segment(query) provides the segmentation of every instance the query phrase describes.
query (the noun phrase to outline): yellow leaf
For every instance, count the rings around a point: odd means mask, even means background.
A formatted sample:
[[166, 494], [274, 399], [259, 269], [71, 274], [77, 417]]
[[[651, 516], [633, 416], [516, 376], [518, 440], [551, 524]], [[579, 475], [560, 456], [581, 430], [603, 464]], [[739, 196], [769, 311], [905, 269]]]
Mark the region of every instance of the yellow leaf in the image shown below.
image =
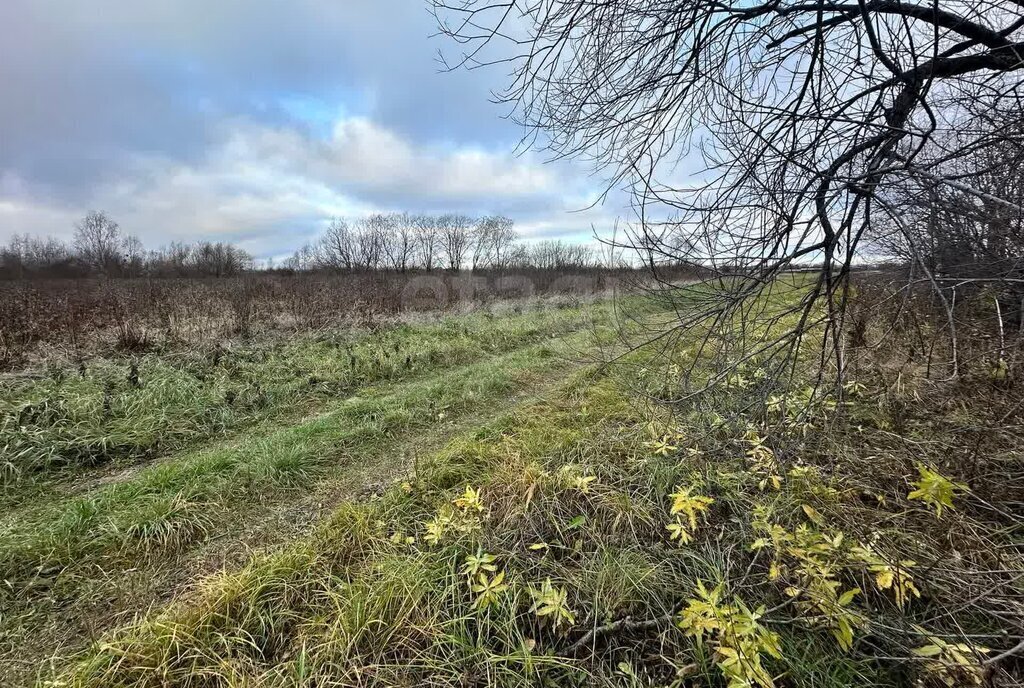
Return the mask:
[[825, 522], [821, 514], [814, 508], [806, 504], [802, 504], [801, 507], [805, 515], [818, 526], [824, 526]]
[[930, 657], [937, 656], [943, 652], [943, 648], [936, 645], [925, 645], [925, 646], [912, 650], [913, 654], [923, 657]]

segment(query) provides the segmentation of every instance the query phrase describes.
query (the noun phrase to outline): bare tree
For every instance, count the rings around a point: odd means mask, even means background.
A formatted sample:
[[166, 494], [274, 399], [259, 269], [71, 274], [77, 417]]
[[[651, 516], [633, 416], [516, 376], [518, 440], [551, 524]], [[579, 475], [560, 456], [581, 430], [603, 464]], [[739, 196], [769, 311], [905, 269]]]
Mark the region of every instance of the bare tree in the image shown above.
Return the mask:
[[146, 251], [140, 239], [134, 235], [125, 235], [121, 243], [122, 257], [121, 259], [122, 271], [125, 276], [132, 277], [138, 277], [144, 274], [146, 267]]
[[393, 215], [384, 213], [376, 213], [366, 217], [366, 227], [373, 237], [376, 259], [373, 265], [373, 269], [385, 269], [392, 265], [392, 253], [395, 242], [395, 225]]
[[200, 275], [215, 277], [229, 277], [238, 275], [252, 267], [252, 257], [242, 249], [222, 242], [199, 242], [190, 253], [191, 270]]
[[465, 264], [471, 244], [471, 234], [474, 223], [473, 219], [467, 216], [458, 214], [447, 214], [440, 217], [438, 222], [441, 234], [441, 246], [449, 269], [453, 271], [460, 270]]
[[190, 259], [193, 247], [183, 242], [173, 242], [167, 246], [152, 252], [149, 258], [149, 271], [155, 275], [162, 276], [184, 277], [189, 274]]
[[75, 227], [74, 246], [77, 257], [92, 270], [103, 275], [112, 275], [118, 272], [122, 263], [122, 239], [118, 225], [103, 212], [91, 211]]
[[501, 267], [503, 261], [506, 257], [507, 250], [516, 237], [513, 227], [513, 222], [508, 218], [500, 216], [485, 216], [477, 220], [472, 230], [470, 239], [471, 249], [471, 266], [473, 270], [488, 267]]
[[490, 234], [491, 248], [491, 258], [492, 266], [499, 269], [505, 269], [508, 265], [511, 250], [517, 239], [513, 221], [509, 218], [502, 216], [493, 216], [489, 218], [491, 226]]
[[318, 255], [319, 267], [334, 270], [352, 270], [356, 265], [358, 251], [356, 237], [348, 222], [340, 218], [334, 218], [330, 222], [318, 245]]
[[375, 270], [380, 267], [382, 258], [382, 242], [386, 233], [385, 222], [382, 215], [375, 215], [354, 224], [356, 252], [354, 264], [359, 268], [370, 270]]
[[415, 230], [416, 250], [418, 257], [418, 263], [428, 272], [432, 270], [439, 250], [440, 238], [439, 225], [435, 216], [421, 214], [412, 218]]
[[911, 263], [921, 260], [932, 275], [939, 278], [998, 281], [1024, 278], [1024, 116], [1017, 113], [985, 125], [992, 130], [982, 146], [963, 151], [964, 132], [955, 132], [935, 136], [929, 143], [928, 157], [945, 159], [934, 167], [938, 177], [910, 177], [904, 186], [894, 189], [883, 197], [886, 207], [899, 217], [899, 223], [891, 218], [874, 223], [869, 237], [884, 254]]
[[492, 254], [492, 226], [489, 216], [477, 219], [469, 234], [470, 251], [470, 265], [472, 272], [489, 266]]
[[360, 220], [333, 219], [315, 246], [315, 257], [309, 265], [318, 269], [341, 270], [390, 268], [398, 273], [420, 266], [430, 272], [439, 262], [454, 270], [459, 269], [469, 260], [475, 268], [491, 266], [504, 267], [509, 264], [510, 251], [517, 239], [512, 220], [501, 216], [489, 217], [476, 221], [465, 215], [451, 214], [439, 216], [425, 214], [392, 213], [372, 215]]
[[71, 259], [71, 252], [63, 242], [52, 237], [43, 238], [31, 237], [25, 243], [25, 260], [31, 269], [45, 269], [68, 263]]
[[406, 272], [414, 256], [415, 242], [415, 230], [412, 219], [408, 213], [395, 213], [385, 216], [387, 229], [386, 240], [383, 245], [392, 269], [402, 273]]
[[7, 246], [0, 250], [0, 272], [8, 278], [17, 279], [29, 274], [67, 274], [71, 272], [72, 254], [68, 247], [58, 239], [50, 237], [41, 238], [26, 234], [22, 235], [15, 234], [11, 238]]
[[306, 271], [318, 268], [325, 267], [321, 253], [316, 246], [307, 242], [284, 261], [282, 266], [287, 270], [300, 271]]
[[[441, 31], [457, 40], [462, 53], [451, 67], [512, 63], [512, 80], [500, 95], [527, 129], [527, 143], [548, 148], [555, 156], [588, 156], [605, 172], [609, 187], [622, 186], [631, 193], [637, 221], [626, 228], [623, 244], [638, 251], [657, 276], [659, 265], [695, 262], [731, 278], [708, 283], [679, 321], [680, 329], [711, 321], [723, 337], [740, 315], [754, 316], [758, 296], [793, 265], [817, 263], [816, 278], [789, 318], [772, 314], [786, 334], [739, 352], [718, 347], [733, 363], [758, 355], [782, 373], [811, 328], [824, 326], [824, 349], [841, 379], [844, 365], [840, 340], [850, 269], [865, 250], [864, 238], [874, 223], [893, 218], [884, 195], [910, 178], [929, 179], [947, 188], [957, 182], [944, 171], [950, 159], [979, 146], [993, 135], [977, 125], [979, 117], [998, 109], [1020, 109], [1020, 72], [1024, 65], [1024, 5], [1018, 0], [977, 0], [925, 4], [890, 0], [771, 0], [748, 2], [641, 0], [509, 0], [433, 0]], [[940, 132], [974, 132], [947, 156], [930, 156], [928, 143]], [[682, 185], [674, 172], [681, 157], [699, 152], [705, 165]], [[964, 184], [963, 192], [978, 196], [978, 190]], [[665, 279], [668, 292], [679, 288]]]
[[546, 270], [564, 270], [591, 267], [595, 266], [594, 252], [589, 247], [565, 242], [560, 240], [543, 240], [528, 247], [522, 257], [525, 262], [525, 266]]

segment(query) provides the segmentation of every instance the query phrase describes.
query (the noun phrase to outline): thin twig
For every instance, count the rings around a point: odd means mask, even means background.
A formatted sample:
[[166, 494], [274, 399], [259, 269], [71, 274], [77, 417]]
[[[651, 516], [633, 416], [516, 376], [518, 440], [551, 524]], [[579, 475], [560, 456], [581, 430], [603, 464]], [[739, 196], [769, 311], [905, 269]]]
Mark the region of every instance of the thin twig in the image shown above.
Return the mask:
[[1002, 660], [1010, 657], [1024, 651], [1024, 638], [1018, 644], [1008, 650], [990, 658], [986, 659], [983, 663], [984, 666], [991, 666]]

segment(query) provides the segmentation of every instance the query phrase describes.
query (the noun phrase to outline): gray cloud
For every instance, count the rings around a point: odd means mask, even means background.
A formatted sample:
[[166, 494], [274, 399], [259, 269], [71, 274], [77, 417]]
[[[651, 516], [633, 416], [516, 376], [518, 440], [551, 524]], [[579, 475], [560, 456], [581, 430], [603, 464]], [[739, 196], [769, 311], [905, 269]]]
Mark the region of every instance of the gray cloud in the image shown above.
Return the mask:
[[[589, 225], [566, 212], [587, 204], [594, 194], [593, 182], [568, 164], [543, 165], [533, 157], [514, 158], [509, 154], [520, 133], [488, 99], [489, 88], [500, 83], [502, 72], [438, 73], [432, 20], [419, 0], [260, 0], [152, 0], [142, 3], [119, 0], [5, 0], [0, 8], [0, 240], [21, 231], [67, 235], [74, 220], [89, 208], [104, 208], [148, 243], [199, 236], [240, 240], [258, 255], [274, 255], [315, 233], [325, 216], [388, 209], [503, 212], [543, 235], [590, 233]], [[586, 215], [607, 222], [604, 212]]]

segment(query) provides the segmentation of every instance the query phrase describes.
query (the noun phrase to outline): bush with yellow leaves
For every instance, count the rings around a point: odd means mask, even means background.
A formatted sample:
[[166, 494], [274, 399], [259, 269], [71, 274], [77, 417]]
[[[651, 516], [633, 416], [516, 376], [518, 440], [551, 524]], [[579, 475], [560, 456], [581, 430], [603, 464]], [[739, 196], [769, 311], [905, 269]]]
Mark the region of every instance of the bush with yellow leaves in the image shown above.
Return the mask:
[[749, 688], [755, 685], [765, 688], [774, 688], [773, 677], [763, 665], [763, 655], [782, 660], [782, 653], [778, 635], [761, 625], [758, 621], [765, 611], [762, 607], [753, 612], [736, 596], [730, 604], [723, 601], [723, 584], [709, 590], [702, 581], [698, 581], [694, 598], [689, 599], [676, 620], [676, 625], [687, 635], [693, 637], [699, 646], [709, 642], [714, 649], [716, 665], [728, 681], [729, 688]]
[[446, 504], [441, 508], [436, 516], [425, 524], [425, 534], [423, 538], [425, 542], [431, 545], [438, 545], [450, 534], [467, 534], [479, 529], [481, 525], [480, 519], [484, 512], [484, 507], [479, 490], [467, 485], [462, 495], [452, 500], [450, 505]]
[[844, 539], [842, 532], [829, 536], [805, 523], [791, 532], [779, 525], [755, 518], [754, 528], [765, 535], [755, 540], [750, 549], [772, 548], [774, 555], [769, 571], [769, 580], [786, 580], [785, 594], [792, 599], [806, 624], [812, 627], [821, 626], [829, 629], [844, 651], [852, 647], [855, 629], [864, 626], [866, 621], [862, 614], [851, 606], [854, 599], [862, 591], [855, 587], [843, 590], [843, 583], [838, 577], [847, 558], [842, 546]]
[[951, 643], [932, 635], [928, 635], [923, 628], [915, 627], [917, 631], [927, 636], [928, 644], [914, 650], [913, 654], [917, 657], [924, 659], [924, 672], [939, 682], [949, 687], [971, 685], [981, 685], [985, 675], [982, 658], [991, 651], [987, 648], [963, 643]]

